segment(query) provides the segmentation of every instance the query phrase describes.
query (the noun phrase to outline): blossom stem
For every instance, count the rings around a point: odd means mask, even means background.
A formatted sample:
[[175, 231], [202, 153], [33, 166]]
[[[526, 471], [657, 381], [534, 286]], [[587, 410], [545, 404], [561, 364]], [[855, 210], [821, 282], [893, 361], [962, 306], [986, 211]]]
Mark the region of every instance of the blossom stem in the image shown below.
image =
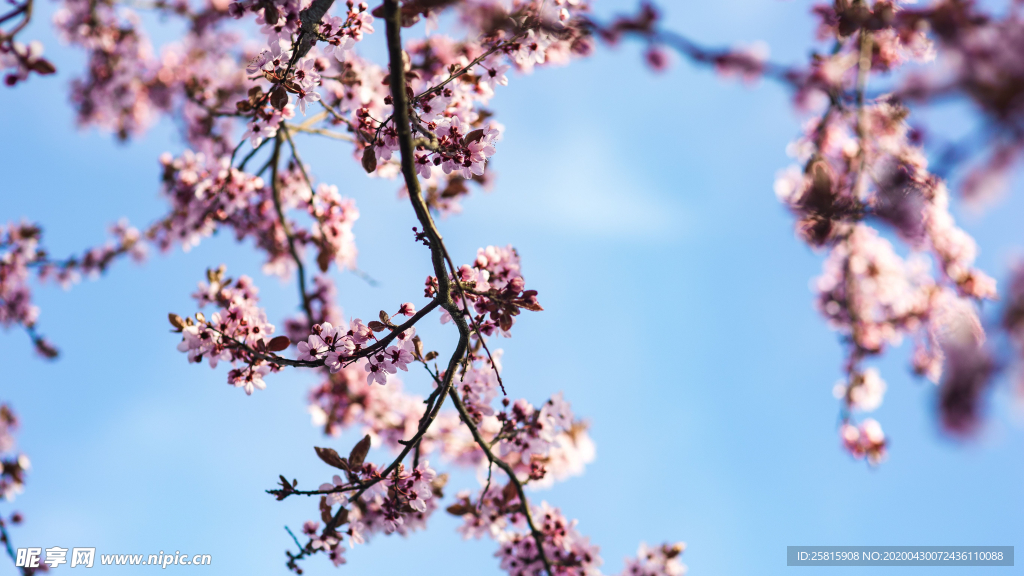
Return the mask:
[[467, 73], [476, 65], [480, 63], [495, 52], [513, 43], [519, 38], [521, 34], [515, 36], [508, 40], [494, 46], [473, 60], [465, 66], [454, 72], [445, 80], [434, 86], [416, 95], [414, 99], [418, 99], [440, 91], [446, 85], [463, 75]]

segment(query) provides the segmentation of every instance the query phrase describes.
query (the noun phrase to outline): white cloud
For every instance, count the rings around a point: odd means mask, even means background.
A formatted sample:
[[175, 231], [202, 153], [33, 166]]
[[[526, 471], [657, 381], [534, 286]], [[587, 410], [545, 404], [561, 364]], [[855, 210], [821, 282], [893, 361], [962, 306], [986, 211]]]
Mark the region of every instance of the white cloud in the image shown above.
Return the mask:
[[[528, 173], [504, 174], [499, 166], [498, 195], [509, 195], [500, 208], [514, 210], [517, 219], [542, 227], [571, 233], [643, 240], [665, 240], [675, 238], [688, 228], [686, 215], [680, 204], [661, 191], [646, 178], [641, 168], [630, 166], [628, 156], [616, 154], [610, 142], [598, 135], [574, 132], [572, 138], [528, 152], [533, 158], [522, 158], [523, 165], [534, 166]], [[538, 174], [551, 175], [545, 178], [537, 178]]]

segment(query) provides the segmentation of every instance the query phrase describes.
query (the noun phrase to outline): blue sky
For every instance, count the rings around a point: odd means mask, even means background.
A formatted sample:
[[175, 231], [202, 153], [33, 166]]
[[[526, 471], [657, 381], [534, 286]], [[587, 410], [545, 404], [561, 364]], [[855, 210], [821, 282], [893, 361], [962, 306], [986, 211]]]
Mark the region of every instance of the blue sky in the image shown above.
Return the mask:
[[[889, 461], [876, 471], [850, 459], [838, 447], [832, 385], [840, 376], [841, 346], [813, 310], [808, 286], [822, 260], [794, 238], [790, 218], [771, 193], [775, 172], [789, 163], [784, 147], [798, 132], [802, 118], [791, 112], [786, 91], [768, 83], [746, 87], [676, 60], [668, 74], [654, 75], [640, 65], [639, 46], [625, 45], [568, 67], [514, 78], [492, 103], [507, 130], [494, 163], [496, 186], [465, 201], [464, 214], [440, 222], [452, 254], [468, 262], [478, 246], [514, 244], [522, 255], [527, 282], [538, 289], [546, 312], [521, 316], [512, 339], [500, 342], [509, 393], [539, 402], [560, 389], [590, 423], [598, 455], [585, 474], [534, 496], [560, 506], [602, 550], [606, 572], [615, 573], [640, 542], [687, 541], [685, 560], [694, 574], [785, 574], [786, 545], [1018, 545], [1024, 536], [1024, 434], [1005, 381], [995, 393], [992, 419], [978, 440], [965, 444], [944, 438], [934, 418], [935, 388], [907, 374], [907, 345], [877, 363], [890, 387], [877, 416], [893, 440]], [[10, 401], [24, 420], [19, 443], [34, 462], [26, 491], [15, 503], [28, 519], [13, 535], [20, 546], [96, 546], [101, 553], [208, 552], [219, 574], [284, 573], [285, 530], [315, 516], [313, 501], [276, 502], [263, 492], [281, 472], [309, 487], [331, 474], [314, 456], [312, 445], [351, 446], [357, 435], [324, 441], [304, 410], [311, 374], [287, 371], [270, 379], [268, 389], [249, 397], [225, 384], [225, 371], [187, 364], [166, 324], [167, 311], [191, 312], [190, 294], [206, 267], [227, 263], [231, 273], [253, 275], [272, 319], [295, 311], [294, 285], [260, 275], [258, 254], [224, 234], [187, 253], [158, 254], [143, 266], [120, 262], [100, 281], [37, 291], [41, 327], [64, 351], [57, 363], [39, 361], [21, 332], [0, 333], [0, 398]], [[127, 146], [96, 132], [75, 129], [66, 87], [82, 57], [58, 45], [46, 21], [54, 5], [45, 2], [31, 31], [44, 40], [61, 73], [1, 92], [0, 220], [27, 218], [43, 223], [51, 252], [65, 255], [104, 241], [105, 226], [123, 216], [141, 226], [162, 214], [157, 155], [183, 146], [167, 122]], [[382, 282], [374, 289], [351, 274], [337, 277], [345, 314], [365, 315], [417, 297], [430, 264], [408, 235], [415, 222], [407, 204], [395, 198], [396, 183], [366, 179], [343, 144], [305, 140], [298, 144], [317, 177], [356, 199], [362, 215], [355, 229], [362, 269]], [[728, 0], [712, 3], [662, 2], [670, 26], [712, 46], [764, 39], [778, 62], [799, 62], [811, 45], [812, 25], [805, 2]], [[407, 538], [381, 537], [349, 553], [348, 573], [499, 574], [492, 541], [462, 542], [452, 518], [438, 513], [430, 531]], [[982, 246], [980, 265], [1001, 280], [1019, 247], [1020, 184], [999, 209], [982, 215], [956, 214]], [[961, 109], [931, 110], [929, 120], [955, 132], [970, 118]], [[439, 351], [453, 345], [453, 331], [430, 323], [421, 331]], [[601, 16], [632, 8], [631, 2], [597, 3]], [[310, 574], [332, 573], [321, 557], [307, 564]], [[425, 379], [409, 376], [407, 387], [427, 391]], [[452, 487], [473, 481], [459, 475]], [[0, 561], [0, 575], [14, 572]]]

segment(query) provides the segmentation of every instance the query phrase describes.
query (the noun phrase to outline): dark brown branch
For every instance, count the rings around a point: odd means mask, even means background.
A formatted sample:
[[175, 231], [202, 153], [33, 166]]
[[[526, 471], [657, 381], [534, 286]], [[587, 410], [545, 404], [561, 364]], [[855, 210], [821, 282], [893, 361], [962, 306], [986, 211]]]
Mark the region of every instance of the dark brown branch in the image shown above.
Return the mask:
[[[390, 84], [394, 107], [394, 118], [400, 147], [402, 169], [411, 202], [429, 242], [436, 277], [438, 281], [439, 297], [444, 299], [442, 305], [451, 315], [459, 330], [460, 336], [459, 346], [464, 352], [469, 340], [470, 330], [463, 314], [451, 299], [451, 285], [448, 272], [445, 268], [446, 259], [454, 274], [454, 267], [422, 195], [414, 165], [413, 142], [407, 97], [401, 39], [401, 15], [397, 0], [383, 0], [390, 67]], [[489, 457], [494, 457], [466, 413], [457, 393], [450, 386], [460, 355], [453, 355], [444, 376], [445, 387], [463, 418], [474, 434], [474, 438]], [[525, 495], [510, 466], [499, 459], [495, 463], [509, 474], [512, 482], [516, 483], [526, 518], [538, 546], [539, 553], [549, 576], [554, 576], [542, 545], [543, 537], [533, 524]]]
[[[357, 492], [351, 500], [357, 500], [367, 489], [396, 471], [401, 463], [412, 450], [417, 447], [439, 412], [446, 396], [453, 393], [452, 384], [460, 362], [465, 358], [469, 345], [470, 330], [465, 318], [452, 299], [450, 278], [445, 267], [447, 255], [441, 236], [423, 198], [413, 162], [413, 142], [407, 95], [400, 33], [401, 27], [401, 15], [397, 0], [385, 0], [384, 9], [390, 69], [390, 85], [395, 111], [393, 115], [398, 135], [402, 169], [412, 206], [417, 217], [424, 229], [430, 249], [433, 268], [438, 280], [438, 294], [432, 304], [439, 305], [449, 312], [459, 331], [459, 341], [450, 358], [443, 378], [432, 396], [437, 398], [436, 402], [429, 401], [414, 438], [401, 443], [405, 446], [394, 461], [378, 476]], [[343, 509], [334, 515], [324, 528], [325, 532], [335, 531], [341, 523], [345, 513]], [[297, 556], [289, 554], [291, 564], [314, 552], [310, 541]], [[550, 568], [545, 560], [550, 576]]]
[[[390, 333], [375, 342], [369, 347], [356, 351], [353, 356], [341, 358], [346, 362], [350, 363], [358, 359], [367, 357], [386, 347], [400, 334], [411, 328], [421, 319], [441, 304], [440, 300], [435, 298], [405, 322], [392, 329]], [[271, 354], [262, 353], [243, 343], [219, 331], [211, 324], [207, 323], [207, 327], [231, 341], [231, 347], [246, 351], [253, 358], [284, 366], [313, 368], [325, 366], [325, 360], [294, 360]]]
[[304, 57], [316, 42], [318, 38], [318, 31], [319, 23], [333, 4], [335, 0], [314, 0], [308, 8], [300, 13], [301, 29], [296, 54], [298, 58]]
[[[23, 14], [23, 20], [6, 33], [0, 31], [0, 41], [8, 41], [13, 40], [14, 36], [27, 26], [32, 19], [33, 11], [33, 0], [27, 0], [24, 4], [4, 16], [0, 22], [5, 21], [19, 14]], [[20, 60], [21, 56], [16, 54]]]
[[[458, 327], [461, 335], [469, 336], [469, 327], [462, 312], [451, 299], [451, 284], [448, 271], [445, 267], [446, 261], [453, 277], [456, 270], [422, 195], [414, 164], [414, 148], [406, 87], [400, 32], [401, 28], [401, 17], [397, 0], [385, 0], [384, 7], [389, 54], [390, 72], [389, 78], [394, 109], [393, 116], [399, 142], [402, 170], [411, 202], [429, 242], [435, 274], [438, 280], [439, 294], [448, 302], [441, 304], [449, 313]], [[437, 86], [421, 94], [426, 94], [445, 85], [465, 72], [502, 45], [498, 45]], [[467, 300], [463, 293], [462, 300], [473, 326], [493, 365], [493, 359], [469, 309]]]
[[[402, 442], [405, 446], [391, 464], [373, 479], [361, 485], [360, 489], [351, 497], [352, 502], [358, 500], [366, 490], [388, 477], [392, 472], [396, 472], [403, 461], [414, 448], [419, 446], [420, 441], [436, 418], [443, 404], [445, 396], [452, 391], [452, 384], [458, 365], [468, 348], [468, 336], [462, 335], [450, 360], [448, 369], [443, 380], [432, 395], [438, 401], [429, 403], [421, 419], [416, 433], [408, 442]], [[337, 530], [346, 514], [346, 510], [343, 506], [325, 526], [324, 532], [329, 533]], [[291, 557], [293, 562], [311, 554], [316, 550], [311, 547], [312, 539], [300, 553]]]
[[552, 569], [543, 547], [544, 541], [543, 534], [535, 525], [524, 490], [523, 485], [517, 477], [511, 465], [494, 455], [489, 444], [481, 435], [458, 395], [457, 391], [451, 389], [449, 393], [462, 420], [470, 430], [475, 441], [484, 453], [490, 463], [496, 465], [506, 473], [515, 488], [521, 503], [522, 511], [535, 541], [541, 559], [549, 576], [553, 576]]
[[[400, 34], [401, 18], [397, 0], [385, 0], [384, 8], [390, 67], [389, 79], [394, 109], [393, 116], [400, 147], [402, 171], [411, 203], [418, 219], [423, 227], [430, 247], [433, 267], [438, 280], [439, 292], [443, 307], [452, 315], [453, 319], [460, 319], [461, 315], [451, 298], [451, 283], [445, 267], [445, 251], [442, 238], [423, 198], [414, 164], [413, 143], [408, 98], [405, 90], [406, 86], [403, 53]], [[458, 322], [460, 333], [469, 333], [464, 321]]]
[[31, 3], [31, 0], [13, 9], [13, 10], [2, 16], [0, 16], [0, 24], [12, 18], [29, 10], [29, 7]]

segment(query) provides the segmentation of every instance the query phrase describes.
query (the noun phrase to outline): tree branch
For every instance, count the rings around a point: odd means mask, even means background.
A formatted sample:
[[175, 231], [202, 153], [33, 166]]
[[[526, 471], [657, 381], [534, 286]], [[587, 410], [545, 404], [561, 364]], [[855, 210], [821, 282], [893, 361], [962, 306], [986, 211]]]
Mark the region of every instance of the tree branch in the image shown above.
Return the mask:
[[[438, 294], [432, 304], [439, 305], [449, 312], [459, 331], [459, 341], [450, 358], [443, 378], [435, 392], [438, 401], [428, 404], [415, 435], [409, 440], [394, 461], [374, 480], [365, 484], [351, 499], [356, 500], [369, 488], [395, 471], [404, 459], [420, 442], [439, 412], [445, 398], [453, 392], [452, 385], [458, 366], [468, 351], [470, 330], [465, 318], [452, 299], [450, 276], [446, 269], [447, 251], [422, 195], [413, 161], [413, 142], [406, 85], [400, 33], [401, 27], [401, 16], [397, 0], [385, 0], [384, 9], [390, 69], [390, 84], [394, 107], [393, 115], [399, 142], [402, 170], [413, 209], [426, 234], [435, 275], [438, 280]], [[344, 513], [340, 509], [325, 526], [325, 532], [335, 531], [340, 524]], [[298, 555], [290, 556], [291, 563], [312, 553], [311, 539]]]
[[490, 445], [481, 435], [458, 395], [457, 391], [451, 389], [449, 393], [462, 420], [470, 430], [474, 440], [484, 453], [490, 463], [496, 465], [504, 471], [514, 486], [521, 502], [522, 510], [538, 549], [540, 557], [549, 576], [554, 575], [549, 561], [543, 547], [544, 539], [543, 534], [535, 525], [524, 490], [523, 485], [516, 476], [515, 472], [510, 465], [493, 454]]
[[[420, 441], [436, 418], [443, 404], [445, 396], [452, 390], [452, 382], [458, 366], [468, 347], [468, 336], [462, 335], [450, 359], [448, 369], [442, 382], [431, 396], [437, 398], [436, 403], [429, 403], [422, 417], [416, 434], [407, 442], [403, 442], [405, 446], [391, 464], [373, 479], [361, 485], [360, 489], [352, 496], [351, 501], [357, 501], [366, 490], [385, 479], [393, 472], [397, 470], [399, 466], [412, 450], [419, 445]], [[336, 530], [341, 524], [346, 510], [343, 506], [325, 526], [324, 532], [329, 533]], [[292, 562], [311, 554], [315, 551], [311, 546], [312, 538], [299, 554], [291, 557]]]
[[[460, 332], [460, 348], [464, 348], [468, 342], [470, 330], [463, 314], [451, 299], [451, 285], [448, 272], [445, 268], [446, 260], [454, 273], [454, 267], [422, 195], [414, 165], [413, 147], [405, 80], [404, 64], [400, 34], [401, 28], [401, 17], [397, 0], [383, 0], [390, 67], [390, 84], [394, 107], [393, 116], [400, 146], [402, 170], [412, 205], [428, 239], [439, 288], [439, 297], [444, 299], [442, 305], [452, 317]], [[478, 444], [489, 458], [495, 458], [474, 426], [457, 394], [450, 386], [459, 359], [454, 354], [444, 377], [445, 387]], [[522, 487], [509, 465], [498, 459], [493, 462], [501, 467], [516, 485], [526, 517], [548, 575], [553, 576], [552, 570], [543, 548], [543, 537], [534, 525]]]
[[[352, 357], [342, 357], [348, 364], [358, 359], [367, 357], [386, 347], [400, 334], [411, 328], [420, 320], [440, 305], [440, 300], [435, 298], [405, 322], [392, 329], [390, 333], [375, 342], [369, 347], [356, 351]], [[295, 360], [282, 357], [272, 354], [264, 354], [243, 343], [224, 334], [211, 324], [207, 323], [207, 327], [232, 341], [232, 347], [244, 350], [254, 358], [284, 366], [313, 368], [325, 366], [325, 360]]]

